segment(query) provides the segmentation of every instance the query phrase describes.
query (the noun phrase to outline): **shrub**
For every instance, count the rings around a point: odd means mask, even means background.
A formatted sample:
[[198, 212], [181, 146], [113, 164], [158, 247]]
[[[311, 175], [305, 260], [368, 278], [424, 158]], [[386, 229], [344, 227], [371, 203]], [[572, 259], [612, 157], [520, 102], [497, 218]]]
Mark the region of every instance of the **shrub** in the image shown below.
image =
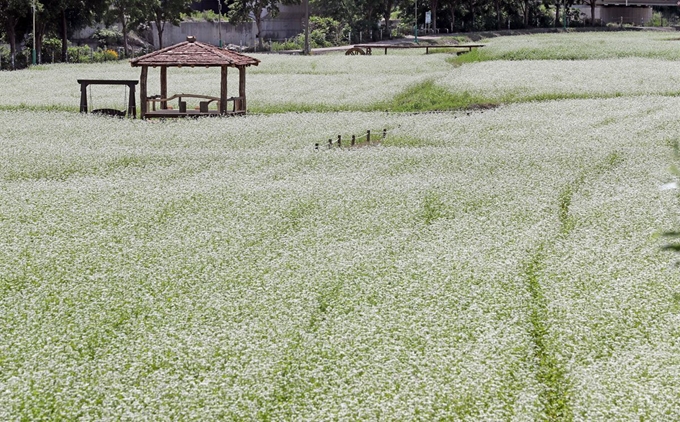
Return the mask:
[[55, 61], [59, 61], [61, 58], [61, 47], [62, 43], [60, 39], [51, 37], [49, 38], [44, 38], [42, 44], [41, 52], [42, 62]]
[[107, 50], [103, 52], [105, 60], [105, 61], [109, 61], [118, 60], [119, 57], [117, 52], [113, 50], [109, 49], [107, 49]]
[[98, 47], [105, 48], [112, 45], [118, 45], [122, 44], [123, 38], [122, 33], [115, 29], [107, 28], [103, 28], [97, 30], [90, 38], [97, 40]]
[[282, 42], [271, 42], [271, 51], [277, 52], [281, 51], [292, 50], [300, 50], [304, 48], [304, 39], [302, 45], [297, 42], [299, 37], [296, 37], [289, 40]]
[[0, 46], [0, 70], [6, 70], [10, 69], [10, 53], [9, 49], [4, 46]]
[[91, 63], [93, 56], [93, 52], [89, 46], [79, 46], [77, 47], [68, 47], [67, 54], [68, 62], [75, 63]]
[[[309, 40], [310, 48], [316, 48], [329, 47], [342, 44], [343, 39], [342, 35], [343, 27], [339, 22], [330, 18], [315, 16], [310, 17], [310, 29]], [[296, 36], [281, 43], [277, 42], [272, 42], [271, 51], [296, 50], [300, 50], [304, 48], [304, 32]]]
[[[201, 22], [199, 21], [214, 22], [219, 22], [219, 15], [211, 10], [207, 10], [205, 11], [195, 11], [190, 14], [180, 14], [181, 20], [186, 21], [194, 21]], [[223, 12], [222, 21], [225, 21], [225, 15]]]

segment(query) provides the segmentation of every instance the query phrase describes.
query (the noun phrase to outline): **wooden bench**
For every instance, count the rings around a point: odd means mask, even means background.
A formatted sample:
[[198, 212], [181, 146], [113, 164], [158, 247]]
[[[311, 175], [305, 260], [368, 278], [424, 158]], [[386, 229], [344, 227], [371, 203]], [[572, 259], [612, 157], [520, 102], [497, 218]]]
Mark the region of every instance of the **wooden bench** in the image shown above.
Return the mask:
[[427, 55], [429, 53], [429, 49], [462, 49], [463, 51], [456, 52], [459, 55], [472, 51], [474, 49], [484, 47], [486, 44], [471, 44], [449, 45], [426, 45], [404, 44], [356, 44], [344, 54], [349, 55], [361, 54], [372, 55], [372, 49], [377, 48], [383, 48], [386, 55], [388, 49], [425, 49]]
[[125, 110], [117, 110], [108, 108], [95, 110], [91, 112], [107, 115], [120, 117], [125, 116], [136, 118], [136, 96], [135, 94], [136, 86], [139, 82], [136, 80], [117, 80], [95, 79], [78, 79], [77, 82], [81, 85], [81, 90], [80, 113], [88, 113], [89, 108], [88, 103], [87, 90], [89, 85], [127, 85], [129, 92], [128, 104]]
[[[145, 117], [152, 118], [200, 117], [201, 116], [220, 116], [220, 98], [216, 97], [203, 95], [181, 93], [183, 94], [176, 94], [167, 98], [161, 98], [159, 95], [147, 97], [147, 104], [151, 105], [151, 109], [146, 113]], [[236, 111], [244, 97], [229, 97], [226, 102], [232, 101], [233, 105], [232, 111], [228, 114], [243, 114], [243, 111]], [[186, 102], [182, 98], [194, 98], [206, 100], [207, 101], [200, 101], [198, 109], [192, 110], [186, 108]], [[167, 103], [176, 99], [178, 102], [178, 109], [168, 108]], [[216, 103], [217, 108], [212, 110], [210, 108], [211, 103]], [[160, 103], [160, 108], [155, 107], [157, 103]]]

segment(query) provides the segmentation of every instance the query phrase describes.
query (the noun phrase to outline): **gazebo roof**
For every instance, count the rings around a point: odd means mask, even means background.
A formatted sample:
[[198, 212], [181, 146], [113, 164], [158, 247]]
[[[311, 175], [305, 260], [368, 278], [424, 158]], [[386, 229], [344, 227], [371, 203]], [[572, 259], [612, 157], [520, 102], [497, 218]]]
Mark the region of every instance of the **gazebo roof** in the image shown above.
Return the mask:
[[167, 67], [198, 66], [214, 67], [218, 66], [241, 67], [246, 66], [257, 65], [261, 62], [254, 58], [228, 50], [196, 41], [194, 37], [187, 37], [187, 41], [176, 44], [131, 60], [130, 62], [132, 67], [143, 66], [163, 66]]

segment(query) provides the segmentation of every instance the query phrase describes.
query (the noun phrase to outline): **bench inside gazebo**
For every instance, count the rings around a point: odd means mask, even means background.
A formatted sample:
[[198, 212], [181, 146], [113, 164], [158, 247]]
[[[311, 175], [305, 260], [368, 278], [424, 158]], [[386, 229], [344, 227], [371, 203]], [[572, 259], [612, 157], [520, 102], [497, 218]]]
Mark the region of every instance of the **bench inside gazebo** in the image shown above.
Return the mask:
[[[186, 41], [131, 60], [131, 66], [136, 67], [141, 67], [140, 88], [141, 118], [160, 118], [191, 117], [242, 114], [246, 114], [246, 68], [252, 65], [257, 66], [260, 61], [254, 58], [208, 44], [198, 42], [193, 36], [188, 36]], [[219, 96], [210, 96], [186, 93], [181, 93], [168, 96], [167, 71], [169, 67], [221, 67], [220, 90]], [[160, 95], [148, 96], [148, 67], [160, 68]], [[238, 96], [227, 96], [227, 76], [229, 67], [237, 68], [239, 72], [239, 87]], [[199, 99], [199, 106], [194, 109], [187, 109], [186, 98]], [[172, 104], [177, 99], [177, 105]]]

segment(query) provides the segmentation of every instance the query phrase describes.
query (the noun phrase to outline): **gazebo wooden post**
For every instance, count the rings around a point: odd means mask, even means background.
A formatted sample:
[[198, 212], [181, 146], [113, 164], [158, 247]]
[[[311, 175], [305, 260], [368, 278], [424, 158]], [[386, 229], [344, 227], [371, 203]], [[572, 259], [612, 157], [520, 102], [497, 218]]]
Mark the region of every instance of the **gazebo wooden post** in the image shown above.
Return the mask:
[[246, 108], [246, 66], [238, 66], [239, 72], [239, 97], [241, 97], [239, 111], [243, 111], [245, 114]]
[[135, 102], [136, 98], [136, 93], [135, 84], [129, 84], [129, 91], [130, 89], [128, 104], [127, 116], [130, 117], [131, 115], [133, 119], [136, 119], [136, 106]]
[[[161, 66], [160, 73], [160, 94], [161, 98], [167, 98], [167, 67], [165, 66]], [[161, 102], [161, 106], [160, 108], [164, 110], [167, 109], [167, 104], [166, 100]]]
[[79, 81], [81, 86], [81, 92], [80, 109], [80, 113], [88, 113], [87, 89], [88, 84]]
[[147, 88], [148, 70], [148, 66], [143, 65], [142, 68], [140, 78], [140, 94], [141, 118], [144, 119], [148, 110], [147, 109]]
[[227, 115], [227, 81], [228, 67], [225, 65], [221, 65], [221, 73], [220, 96], [220, 115]]

